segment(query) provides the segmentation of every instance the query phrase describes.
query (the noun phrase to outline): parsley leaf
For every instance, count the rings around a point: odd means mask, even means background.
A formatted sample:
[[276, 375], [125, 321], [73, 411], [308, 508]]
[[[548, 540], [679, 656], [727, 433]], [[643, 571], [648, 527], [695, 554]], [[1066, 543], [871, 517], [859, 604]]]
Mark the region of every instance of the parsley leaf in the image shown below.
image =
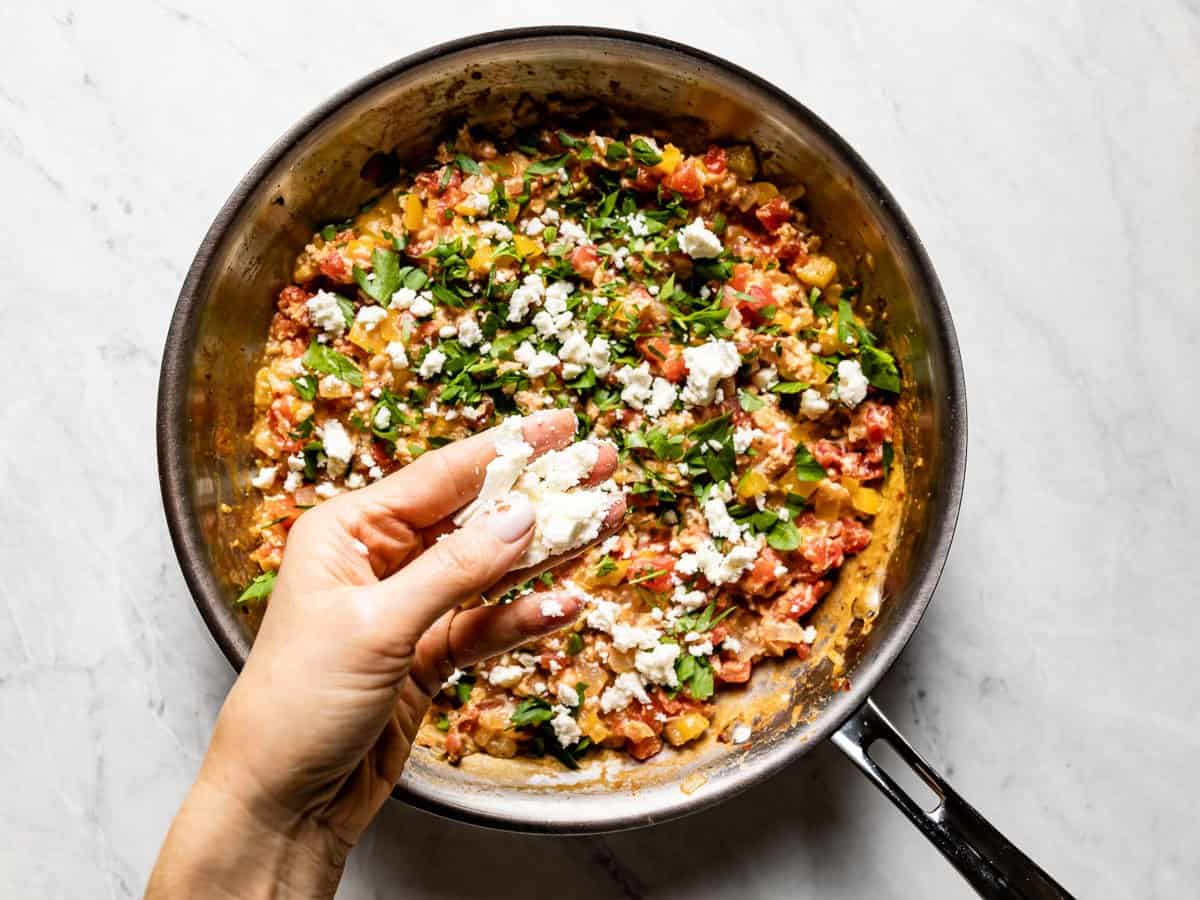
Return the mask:
[[584, 650], [584, 641], [581, 635], [577, 632], [572, 632], [567, 639], [565, 651], [569, 655], [576, 655]]
[[860, 360], [863, 372], [870, 384], [883, 390], [893, 393], [899, 393], [901, 384], [899, 371], [892, 355], [885, 351], [873, 346], [866, 346], [861, 349]]
[[465, 174], [472, 175], [480, 174], [481, 170], [477, 162], [464, 154], [460, 153], [456, 155], [454, 162], [456, 166]]
[[540, 175], [547, 175], [555, 172], [564, 166], [568, 158], [569, 154], [564, 154], [557, 156], [539, 160], [532, 163], [525, 169], [525, 174], [533, 176]]
[[816, 460], [806, 446], [799, 444], [795, 452], [794, 461], [794, 469], [799, 481], [809, 482], [819, 481], [827, 477], [827, 471]]
[[800, 382], [789, 382], [781, 381], [774, 385], [770, 388], [771, 392], [784, 395], [788, 395], [801, 393], [810, 387], [810, 383]]
[[277, 572], [269, 571], [254, 578], [235, 601], [235, 606], [244, 607], [250, 602], [266, 600], [273, 590], [277, 576]]
[[766, 405], [759, 397], [744, 390], [739, 390], [738, 395], [739, 403], [743, 411], [750, 413], [754, 412], [762, 408]]
[[333, 375], [355, 387], [361, 387], [363, 383], [362, 374], [354, 362], [344, 355], [313, 339], [302, 359], [302, 363], [308, 370]]
[[401, 278], [398, 254], [391, 250], [376, 248], [372, 254], [372, 267], [374, 278], [369, 278], [367, 273], [355, 264], [353, 271], [354, 278], [360, 289], [367, 295], [385, 307], [389, 304], [392, 296], [401, 285]]
[[627, 147], [623, 142], [617, 141], [610, 141], [607, 145], [605, 151], [606, 160], [610, 162], [618, 162], [627, 158], [629, 152]]
[[882, 462], [883, 478], [886, 479], [890, 473], [894, 459], [894, 448], [892, 442], [888, 441], [883, 443], [882, 448]]
[[317, 379], [312, 374], [300, 376], [290, 380], [296, 389], [297, 393], [303, 400], [310, 401], [314, 400], [317, 394], [318, 386]]
[[654, 166], [661, 162], [662, 157], [649, 142], [641, 138], [638, 138], [633, 141], [633, 157], [637, 162], [647, 166]]
[[537, 697], [530, 697], [524, 699], [518, 704], [511, 717], [511, 724], [515, 727], [524, 727], [538, 725], [553, 718], [554, 714], [547, 702]]
[[791, 521], [778, 520], [771, 528], [767, 535], [767, 542], [773, 549], [786, 552], [797, 549], [800, 545], [801, 537], [799, 530]]

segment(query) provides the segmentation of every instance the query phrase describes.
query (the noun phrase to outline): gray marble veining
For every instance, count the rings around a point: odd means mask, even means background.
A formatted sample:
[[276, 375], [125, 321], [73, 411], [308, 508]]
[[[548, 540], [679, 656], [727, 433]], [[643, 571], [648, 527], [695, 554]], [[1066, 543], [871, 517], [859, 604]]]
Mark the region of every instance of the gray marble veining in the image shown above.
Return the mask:
[[[1193, 679], [1197, 484], [1200, 243], [1200, 10], [1191, 2], [993, 3], [744, 2], [725, 6], [617, 1], [589, 11], [448, 2], [419, 15], [398, 4], [130, 2], [9, 4], [0, 13], [0, 283], [5, 287], [5, 398], [0, 415], [0, 897], [137, 897], [166, 826], [196, 767], [231, 674], [190, 602], [164, 532], [154, 460], [153, 419], [158, 356], [175, 295], [197, 242], [229, 190], [260, 151], [302, 113], [348, 81], [404, 53], [460, 34], [554, 18], [652, 31], [709, 49], [757, 71], [808, 103], [855, 145], [891, 186], [923, 235], [950, 296], [966, 361], [972, 433], [966, 504], [948, 570], [923, 627], [879, 691], [880, 704], [973, 803], [1080, 896], [1159, 898], [1195, 895], [1200, 692]], [[832, 748], [821, 748], [774, 781], [715, 810], [648, 831], [566, 841], [496, 834], [447, 823], [397, 805], [389, 806], [352, 859], [342, 898], [545, 896], [567, 892], [579, 898], [968, 897], [958, 877]]]

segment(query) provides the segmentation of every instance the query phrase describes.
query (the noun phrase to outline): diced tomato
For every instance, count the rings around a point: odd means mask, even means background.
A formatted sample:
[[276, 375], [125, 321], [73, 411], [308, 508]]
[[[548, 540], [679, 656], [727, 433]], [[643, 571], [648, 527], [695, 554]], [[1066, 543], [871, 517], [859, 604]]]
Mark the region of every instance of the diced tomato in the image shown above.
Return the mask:
[[856, 519], [849, 517], [843, 517], [840, 523], [842, 527], [841, 536], [842, 547], [846, 554], [852, 554], [860, 552], [870, 544], [871, 538], [871, 533], [869, 529]]
[[750, 679], [753, 663], [749, 660], [737, 660], [713, 659], [714, 676], [721, 682], [731, 684], [747, 683]]
[[789, 203], [782, 197], [776, 196], [756, 209], [755, 215], [767, 230], [774, 233], [786, 222], [792, 218], [792, 211]]
[[[673, 586], [671, 575], [677, 558], [669, 554], [659, 553], [641, 557], [632, 562], [626, 574], [626, 580], [632, 582], [641, 578], [645, 579], [636, 582], [641, 586], [655, 593], [669, 592]], [[653, 577], [644, 578], [655, 572], [660, 573]]]
[[772, 548], [764, 547], [751, 569], [740, 578], [739, 586], [743, 592], [750, 596], [767, 597], [775, 593], [779, 589], [778, 576], [774, 573], [783, 560]]
[[861, 405], [855, 412], [849, 433], [853, 439], [860, 430], [864, 439], [870, 444], [879, 444], [892, 438], [893, 428], [893, 408], [876, 402], [868, 402]]
[[656, 190], [662, 174], [649, 167], [643, 166], [638, 166], [635, 178], [633, 180], [631, 185], [634, 190], [645, 192]]
[[807, 583], [799, 583], [790, 588], [778, 597], [772, 605], [772, 610], [780, 617], [793, 620], [797, 620], [812, 610], [823, 596], [830, 590], [830, 584], [827, 580]]
[[638, 339], [636, 343], [639, 353], [649, 364], [651, 369], [672, 383], [681, 383], [686, 377], [687, 371], [682, 352], [683, 348], [679, 345], [671, 343], [668, 339], [660, 337]]
[[[289, 285], [281, 290], [277, 302], [277, 307], [279, 311], [290, 318], [297, 319], [302, 315], [301, 310], [306, 310], [305, 304], [312, 294], [304, 289], [296, 285]], [[303, 321], [307, 321], [306, 314]]]
[[418, 174], [414, 179], [414, 186], [419, 194], [422, 190], [428, 197], [441, 196], [453, 189], [459, 189], [462, 182], [462, 175], [456, 166], [452, 170], [443, 187], [443, 170], [426, 171]]
[[663, 186], [678, 193], [690, 202], [696, 202], [704, 197], [704, 189], [698, 169], [698, 164], [694, 158], [687, 158], [673, 172], [663, 179]]
[[736, 263], [733, 268], [733, 273], [727, 285], [736, 291], [745, 292], [749, 283], [749, 278], [753, 270], [750, 264], [746, 263]]
[[807, 244], [794, 235], [786, 238], [782, 236], [775, 243], [773, 249], [774, 256], [785, 266], [803, 266], [808, 260]]
[[336, 281], [343, 282], [347, 279], [349, 272], [346, 262], [339, 252], [331, 248], [324, 256], [319, 265], [320, 271], [327, 277]]
[[733, 303], [747, 322], [752, 326], [760, 325], [763, 320], [761, 310], [777, 303], [767, 286], [758, 284], [753, 284], [741, 292], [746, 296], [734, 297]]
[[727, 160], [726, 153], [724, 149], [715, 145], [710, 145], [703, 158], [704, 167], [710, 172], [717, 175], [723, 174], [726, 170], [727, 166]]
[[572, 252], [570, 260], [572, 266], [581, 277], [588, 280], [592, 279], [598, 266], [599, 260], [598, 251], [594, 245], [587, 244], [576, 247]]

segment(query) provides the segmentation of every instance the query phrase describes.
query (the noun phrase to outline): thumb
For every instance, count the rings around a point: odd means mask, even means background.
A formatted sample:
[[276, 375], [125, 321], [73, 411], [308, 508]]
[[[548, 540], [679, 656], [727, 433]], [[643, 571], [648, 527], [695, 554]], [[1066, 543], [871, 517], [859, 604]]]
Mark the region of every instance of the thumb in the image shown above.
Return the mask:
[[512, 494], [496, 509], [472, 520], [462, 528], [443, 537], [400, 570], [371, 588], [381, 612], [381, 623], [388, 638], [392, 640], [417, 639], [446, 611], [466, 601], [474, 601], [514, 565], [528, 544], [536, 517], [531, 501], [519, 494]]

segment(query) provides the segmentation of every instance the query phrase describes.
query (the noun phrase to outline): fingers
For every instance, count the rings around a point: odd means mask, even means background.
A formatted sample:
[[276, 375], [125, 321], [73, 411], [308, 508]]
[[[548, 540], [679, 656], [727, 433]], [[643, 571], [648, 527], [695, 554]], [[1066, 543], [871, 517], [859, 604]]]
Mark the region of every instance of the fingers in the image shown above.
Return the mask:
[[[483, 482], [486, 467], [495, 457], [493, 429], [425, 454], [395, 473], [350, 495], [356, 504], [358, 514], [368, 519], [376, 517], [399, 519], [417, 528], [425, 528], [452, 514], [475, 498]], [[523, 423], [524, 440], [534, 448], [534, 456], [570, 444], [577, 426], [575, 415], [569, 410], [550, 410], [531, 415]]]
[[494, 510], [473, 520], [436, 542], [402, 569], [371, 588], [381, 612], [381, 639], [387, 642], [413, 642], [447, 610], [471, 599], [476, 599], [514, 564], [529, 543], [535, 519], [532, 503], [522, 495], [514, 493]]
[[495, 583], [487, 592], [486, 596], [490, 599], [498, 597], [513, 587], [552, 569], [556, 568], [582, 554], [597, 543], [605, 539], [617, 531], [623, 523], [626, 512], [626, 502], [623, 495], [618, 495], [607, 514], [603, 525], [595, 538], [581, 546], [549, 558], [536, 565], [513, 571], [506, 574]]
[[[596, 462], [590, 472], [580, 483], [580, 487], [592, 487], [605, 481], [611, 477], [615, 471], [618, 460], [617, 448], [612, 443], [605, 441], [597, 441], [598, 454]], [[431, 543], [439, 538], [443, 534], [453, 531], [456, 526], [450, 518], [446, 518], [425, 531], [425, 538], [427, 543]]]
[[471, 665], [519, 646], [531, 640], [554, 632], [573, 622], [584, 611], [580, 601], [566, 593], [548, 591], [525, 595], [506, 605], [481, 607], [446, 614], [419, 642], [412, 670], [413, 677], [432, 697], [453, 669]]

